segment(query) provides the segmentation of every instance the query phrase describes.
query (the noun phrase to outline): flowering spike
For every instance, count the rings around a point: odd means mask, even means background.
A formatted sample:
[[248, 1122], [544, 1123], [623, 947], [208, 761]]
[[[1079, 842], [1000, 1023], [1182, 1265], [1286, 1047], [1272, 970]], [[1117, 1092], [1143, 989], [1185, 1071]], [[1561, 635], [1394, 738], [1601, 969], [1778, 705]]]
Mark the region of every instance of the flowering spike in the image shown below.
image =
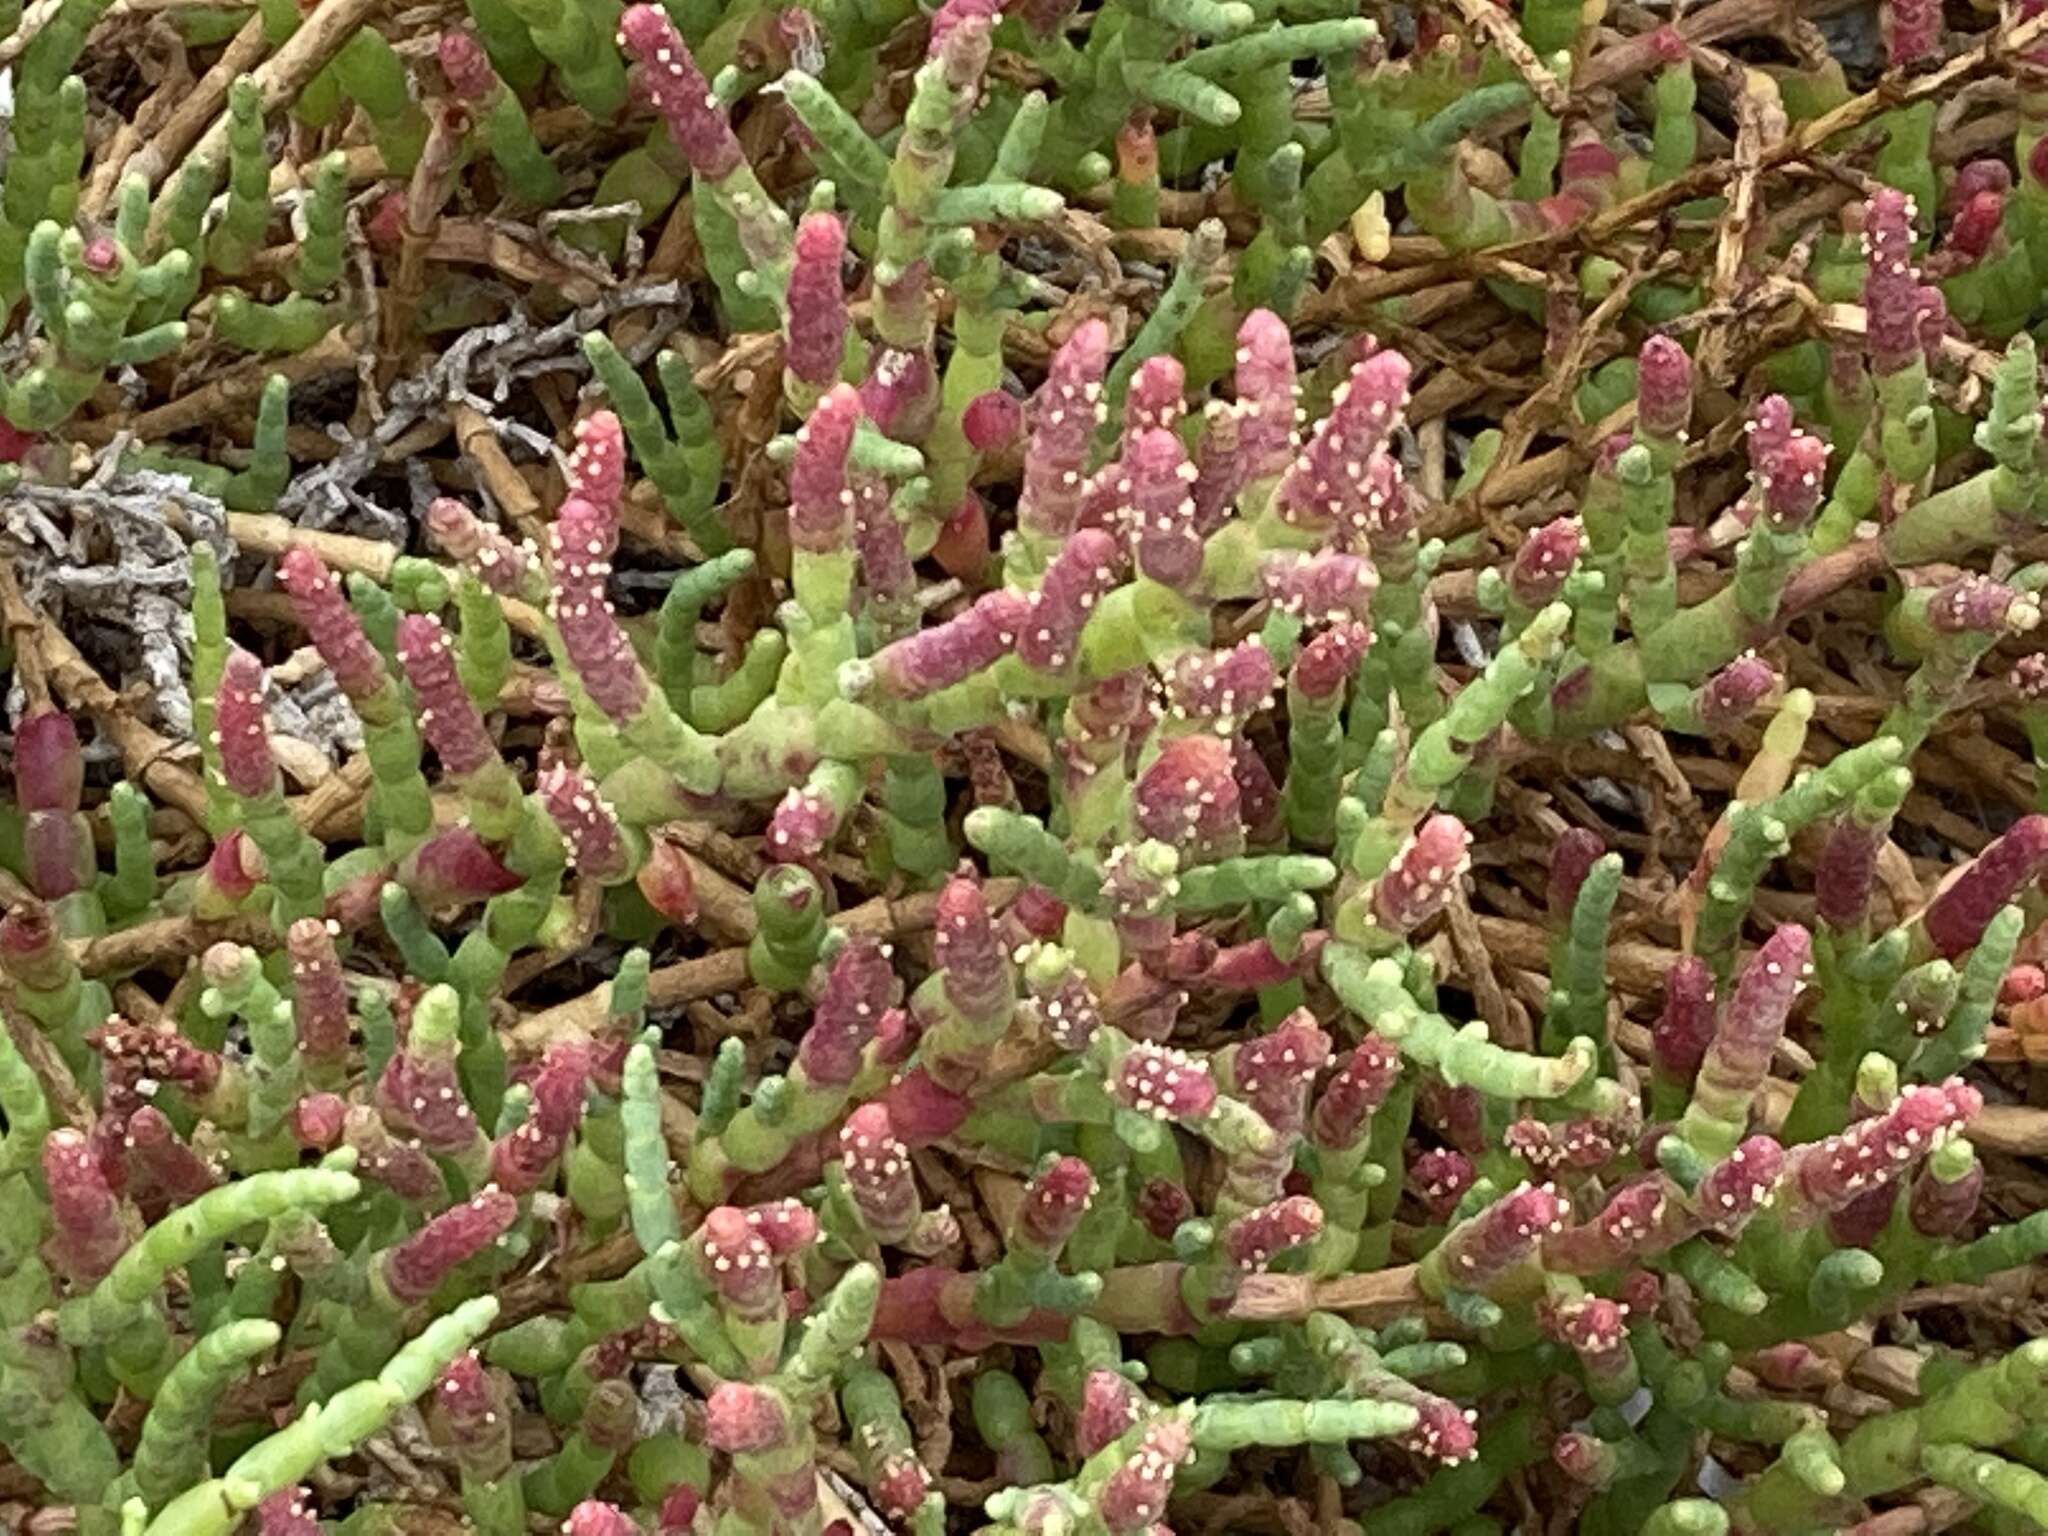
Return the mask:
[[1307, 1009], [1296, 1009], [1270, 1033], [1237, 1047], [1231, 1065], [1233, 1088], [1276, 1132], [1297, 1133], [1306, 1126], [1309, 1088], [1331, 1055], [1331, 1041]]
[[1085, 1214], [1096, 1191], [1096, 1183], [1086, 1161], [1070, 1156], [1055, 1159], [1027, 1183], [1011, 1232], [1012, 1244], [1049, 1258], [1058, 1255]]
[[394, 1135], [374, 1106], [357, 1104], [346, 1109], [342, 1135], [343, 1143], [358, 1152], [357, 1168], [365, 1179], [387, 1187], [403, 1199], [420, 1205], [436, 1206], [447, 1198], [444, 1179], [438, 1167], [417, 1140], [403, 1141]]
[[1029, 612], [1018, 628], [1015, 648], [1018, 658], [1030, 667], [1058, 674], [1078, 660], [1080, 635], [1099, 601], [1120, 584], [1122, 555], [1113, 536], [1101, 529], [1077, 530], [1051, 562], [1038, 589], [1029, 600]]
[[768, 1450], [783, 1442], [790, 1428], [788, 1411], [779, 1397], [760, 1387], [740, 1382], [726, 1382], [717, 1387], [706, 1402], [705, 1442], [714, 1449], [729, 1454], [745, 1454]]
[[1316, 1102], [1309, 1128], [1317, 1146], [1332, 1150], [1357, 1146], [1363, 1140], [1372, 1116], [1385, 1101], [1400, 1073], [1398, 1049], [1377, 1035], [1369, 1033], [1347, 1056]]
[[560, 1526], [562, 1536], [641, 1536], [640, 1527], [622, 1510], [615, 1505], [598, 1499], [589, 1499], [577, 1504]]
[[1665, 999], [1651, 1037], [1653, 1065], [1661, 1076], [1681, 1085], [1689, 1085], [1707, 1052], [1714, 1035], [1714, 986], [1712, 970], [1699, 956], [1681, 956], [1665, 975]]
[[610, 720], [623, 726], [640, 717], [651, 688], [625, 633], [617, 622], [605, 587], [618, 537], [616, 519], [598, 504], [573, 495], [564, 501], [549, 532], [552, 578], [549, 611], [556, 624], [564, 654], [589, 697]]
[[1316, 1201], [1305, 1196], [1289, 1196], [1238, 1218], [1226, 1229], [1221, 1243], [1225, 1258], [1242, 1273], [1262, 1273], [1274, 1258], [1312, 1242], [1321, 1234], [1324, 1224], [1323, 1211]]
[[1570, 828], [1558, 838], [1551, 851], [1546, 892], [1546, 910], [1554, 934], [1561, 934], [1569, 923], [1578, 901], [1580, 890], [1594, 867], [1606, 852], [1605, 843], [1597, 834], [1582, 828]]
[[1453, 1148], [1434, 1148], [1413, 1159], [1408, 1170], [1409, 1185], [1435, 1220], [1444, 1221], [1453, 1213], [1464, 1194], [1477, 1180], [1477, 1171], [1470, 1157]]
[[1724, 1009], [1712, 1041], [1702, 1061], [1679, 1132], [1702, 1155], [1719, 1157], [1734, 1149], [1745, 1130], [1751, 1101], [1763, 1084], [1773, 1054], [1809, 967], [1810, 935], [1797, 924], [1783, 924], [1750, 960]]
[[579, 420], [574, 427], [575, 447], [567, 460], [566, 475], [569, 495], [586, 500], [615, 518], [624, 496], [626, 460], [624, 434], [618, 418], [609, 410], [599, 410]]
[[1139, 777], [1132, 791], [1132, 809], [1142, 834], [1177, 848], [1190, 862], [1209, 863], [1242, 852], [1244, 833], [1231, 746], [1211, 735], [1173, 738]]
[[[1795, 431], [1760, 465], [1760, 484], [1763, 516], [1774, 526], [1788, 531], [1805, 525], [1818, 509], [1824, 489], [1823, 481], [1828, 445], [1819, 438]], [[1756, 462], [1752, 437], [1752, 463]]]
[[147, 1213], [161, 1214], [188, 1204], [219, 1184], [219, 1176], [211, 1165], [180, 1136], [166, 1115], [153, 1105], [142, 1105], [128, 1120], [124, 1141], [129, 1167], [138, 1191], [136, 1198]]
[[887, 696], [913, 701], [963, 681], [988, 667], [1015, 648], [1018, 638], [1031, 623], [1032, 607], [1024, 595], [1005, 587], [984, 594], [974, 605], [948, 621], [890, 643], [865, 662], [865, 673]]
[[519, 1205], [512, 1195], [490, 1186], [471, 1199], [442, 1213], [387, 1253], [381, 1272], [383, 1281], [394, 1300], [405, 1306], [429, 1298], [454, 1271], [501, 1239], [519, 1217]]
[[293, 984], [292, 1004], [298, 1046], [301, 1056], [321, 1070], [338, 1072], [344, 1067], [351, 1035], [348, 1000], [332, 935], [323, 919], [306, 918], [295, 921], [287, 931], [286, 944]]
[[320, 1524], [307, 1501], [308, 1489], [295, 1484], [280, 1489], [263, 1499], [255, 1509], [251, 1529], [254, 1536], [318, 1536]]
[[1299, 653], [1290, 675], [1290, 691], [1319, 702], [1336, 699], [1350, 680], [1371, 644], [1371, 631], [1363, 624], [1338, 624], [1312, 639]]
[[1921, 360], [1922, 353], [1921, 322], [1930, 291], [1922, 288], [1912, 261], [1914, 207], [1911, 198], [1893, 187], [1879, 186], [1865, 204], [1863, 228], [1869, 266], [1864, 286], [1867, 350], [1873, 370], [1881, 376], [1893, 375]]
[[1248, 314], [1238, 329], [1234, 380], [1239, 461], [1244, 481], [1254, 484], [1284, 472], [1294, 452], [1297, 381], [1292, 338], [1288, 325], [1270, 310], [1260, 309]]
[[84, 782], [84, 763], [76, 727], [70, 715], [60, 710], [48, 709], [26, 714], [17, 726], [14, 741], [16, 798], [21, 810], [32, 813], [76, 813], [80, 808]]
[[491, 1175], [500, 1188], [515, 1196], [523, 1196], [540, 1187], [547, 1173], [566, 1149], [570, 1137], [581, 1120], [593, 1063], [590, 1048], [581, 1041], [566, 1041], [550, 1049], [531, 1083], [531, 1107], [525, 1120], [492, 1146]]
[[1673, 442], [1682, 441], [1689, 426], [1693, 402], [1692, 362], [1681, 345], [1670, 337], [1655, 334], [1644, 342], [1638, 353], [1637, 429], [1648, 438]]
[[339, 1145], [346, 1127], [347, 1103], [337, 1093], [319, 1092], [304, 1096], [293, 1106], [292, 1119], [293, 1133], [302, 1146], [324, 1153]]
[[1083, 1384], [1081, 1402], [1075, 1425], [1077, 1449], [1082, 1458], [1089, 1457], [1117, 1441], [1144, 1417], [1149, 1406], [1141, 1392], [1118, 1371], [1097, 1368], [1089, 1372]]
[[41, 1148], [41, 1169], [49, 1193], [52, 1230], [48, 1245], [49, 1257], [59, 1270], [79, 1284], [89, 1285], [104, 1277], [127, 1246], [127, 1235], [121, 1220], [119, 1200], [85, 1134], [67, 1127], [49, 1132]]
[[1947, 1084], [1908, 1086], [1888, 1111], [1860, 1120], [1838, 1135], [1794, 1147], [1786, 1154], [1781, 1182], [1785, 1219], [1794, 1226], [1810, 1225], [1816, 1218], [1839, 1212], [1875, 1190], [1895, 1185], [1983, 1106], [1980, 1092], [1953, 1078]]
[[1102, 320], [1085, 320], [1054, 353], [1045, 380], [1026, 408], [1025, 421], [1029, 437], [1018, 504], [1019, 530], [1055, 548], [1073, 532], [1108, 365], [1108, 328]]
[[1018, 442], [1024, 429], [1025, 408], [1022, 401], [1002, 389], [986, 391], [972, 399], [962, 412], [962, 430], [970, 446], [979, 454], [988, 455], [996, 453]]
[[1709, 1231], [1732, 1236], [1754, 1214], [1776, 1184], [1785, 1162], [1785, 1151], [1772, 1137], [1761, 1135], [1749, 1137], [1702, 1178], [1692, 1197], [1702, 1225]]
[[1560, 517], [1534, 530], [1516, 552], [1507, 577], [1509, 596], [1520, 608], [1540, 610], [1558, 598], [1579, 559], [1584, 542], [1583, 525], [1577, 517]]
[[1208, 1066], [1188, 1053], [1148, 1043], [1139, 1043], [1125, 1056], [1107, 1085], [1107, 1091], [1125, 1107], [1159, 1120], [1189, 1121], [1204, 1118], [1214, 1107], [1217, 1091]]
[[1186, 412], [1185, 373], [1182, 364], [1169, 353], [1147, 358], [1140, 364], [1131, 380], [1126, 397], [1122, 452], [1127, 461], [1131, 460], [1136, 439], [1148, 430], [1172, 430]]
[[1746, 720], [1756, 707], [1776, 692], [1780, 680], [1775, 668], [1750, 651], [1712, 674], [1696, 691], [1693, 702], [1694, 722], [1700, 730], [1711, 733], [1724, 731]]
[[1469, 870], [1471, 835], [1457, 817], [1442, 813], [1429, 817], [1408, 838], [1373, 888], [1373, 912], [1378, 923], [1392, 933], [1407, 934], [1441, 910], [1459, 879]]
[[1370, 559], [1332, 550], [1312, 555], [1287, 552], [1268, 558], [1260, 568], [1261, 582], [1270, 600], [1282, 611], [1310, 623], [1368, 625], [1372, 599], [1378, 585], [1378, 574]]
[[1937, 0], [1887, 0], [1879, 11], [1888, 67], [1895, 70], [1904, 70], [1931, 59], [1939, 53], [1943, 22], [1942, 7]]
[[1478, 1459], [1478, 1435], [1471, 1415], [1449, 1400], [1435, 1394], [1418, 1392], [1409, 1400], [1418, 1413], [1416, 1425], [1402, 1437], [1402, 1443], [1411, 1451], [1447, 1465], [1455, 1465]]
[[1380, 349], [1361, 359], [1332, 397], [1331, 412], [1319, 422], [1308, 443], [1287, 470], [1275, 494], [1275, 509], [1290, 523], [1307, 530], [1332, 530], [1343, 526], [1371, 536], [1387, 531], [1405, 519], [1397, 466], [1381, 452], [1406, 405], [1411, 366], [1399, 352]]
[[1968, 573], [1946, 582], [1930, 596], [1927, 613], [1930, 624], [1940, 634], [1974, 633], [1995, 636], [2032, 629], [2039, 621], [2039, 601], [2033, 596], [1977, 573]]
[[839, 1159], [849, 1193], [871, 1235], [880, 1243], [899, 1244], [913, 1233], [922, 1210], [907, 1146], [896, 1137], [887, 1106], [877, 1102], [860, 1106], [848, 1118], [838, 1134]]
[[744, 153], [723, 108], [717, 105], [708, 83], [674, 25], [657, 5], [639, 4], [628, 8], [619, 22], [618, 44], [640, 65], [640, 84], [672, 138], [698, 175], [713, 183], [722, 180], [744, 164]]
[[398, 625], [397, 654], [418, 701], [420, 729], [448, 772], [460, 778], [479, 773], [498, 760], [497, 750], [471, 697], [461, 683], [451, 645], [438, 620], [426, 614], [406, 614]]
[[482, 521], [460, 500], [442, 496], [431, 502], [423, 519], [428, 533], [437, 545], [466, 566], [486, 588], [501, 596], [517, 596], [522, 592], [532, 560], [531, 546], [518, 544], [504, 535], [496, 526]]
[[462, 825], [436, 831], [404, 858], [398, 880], [422, 908], [431, 911], [466, 904], [520, 888], [524, 883], [474, 830]]
[[1136, 1449], [1110, 1476], [1097, 1497], [1096, 1510], [1105, 1529], [1114, 1536], [1131, 1536], [1152, 1531], [1165, 1513], [1177, 1469], [1193, 1456], [1192, 1434], [1186, 1417], [1177, 1414], [1157, 1416], [1147, 1425]]
[[931, 358], [923, 351], [884, 347], [876, 353], [872, 367], [857, 392], [863, 412], [885, 435], [900, 441], [915, 441], [928, 432], [937, 402], [937, 377]]
[[1176, 589], [1189, 589], [1200, 574], [1204, 544], [1195, 520], [1195, 505], [1189, 490], [1196, 473], [1176, 433], [1160, 428], [1145, 428], [1135, 432], [1120, 466], [1118, 487], [1125, 497], [1121, 513], [1129, 528], [1137, 568], [1146, 578]]
[[468, 102], [481, 102], [493, 94], [499, 82], [482, 46], [471, 33], [460, 29], [451, 29], [440, 33], [436, 46], [436, 57], [443, 76], [458, 99]]
[[1561, 1231], [1567, 1207], [1553, 1187], [1524, 1184], [1453, 1228], [1425, 1259], [1419, 1279], [1428, 1295], [1454, 1290], [1484, 1294], [1532, 1255], [1548, 1233]]
[[849, 322], [842, 277], [845, 242], [844, 224], [836, 214], [820, 210], [804, 215], [795, 233], [794, 262], [786, 303], [786, 367], [795, 378], [819, 391], [833, 386], [843, 361]]
[[1229, 734], [1238, 723], [1263, 707], [1277, 684], [1277, 672], [1271, 653], [1254, 637], [1229, 650], [1189, 653], [1174, 669], [1166, 682], [1171, 713], [1176, 720], [1212, 725], [1219, 735]]
[[2048, 869], [2048, 816], [2036, 814], [2023, 817], [1942, 886], [1920, 917], [1918, 926], [1935, 954], [1953, 959], [1975, 945], [1994, 916]]
[[261, 662], [240, 647], [231, 647], [223, 669], [215, 713], [222, 776], [233, 793], [248, 798], [263, 798], [281, 789], [278, 767], [271, 751], [264, 698], [267, 676]]
[[542, 771], [535, 785], [541, 801], [568, 846], [575, 869], [601, 884], [618, 884], [633, 875], [635, 863], [613, 808], [604, 800], [596, 784], [578, 770], [559, 764]]

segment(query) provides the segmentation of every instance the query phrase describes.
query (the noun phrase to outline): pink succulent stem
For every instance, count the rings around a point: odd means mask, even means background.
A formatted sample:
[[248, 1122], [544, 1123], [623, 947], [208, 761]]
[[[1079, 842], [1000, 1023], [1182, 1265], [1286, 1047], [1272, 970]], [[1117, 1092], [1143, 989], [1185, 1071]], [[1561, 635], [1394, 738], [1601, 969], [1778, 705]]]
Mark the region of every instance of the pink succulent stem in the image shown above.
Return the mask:
[[1287, 324], [1271, 311], [1262, 309], [1249, 313], [1238, 328], [1234, 379], [1239, 467], [1244, 482], [1252, 484], [1278, 476], [1287, 469], [1295, 449], [1295, 413], [1298, 390], [1292, 336]]
[[1245, 838], [1231, 746], [1217, 737], [1204, 735], [1172, 738], [1138, 777], [1130, 800], [1138, 826], [1145, 836], [1172, 845], [1193, 863], [1209, 863], [1242, 852]]
[[398, 869], [397, 880], [428, 911], [470, 904], [519, 887], [524, 883], [473, 829], [460, 825], [435, 831], [405, 856]]
[[1432, 1254], [1424, 1272], [1443, 1288], [1484, 1294], [1532, 1256], [1547, 1235], [1561, 1231], [1568, 1206], [1551, 1186], [1533, 1186], [1524, 1184], [1450, 1230]]
[[1380, 926], [1395, 934], [1407, 934], [1440, 912], [1470, 865], [1471, 835], [1457, 817], [1443, 813], [1429, 817], [1409, 836], [1386, 871], [1376, 881], [1372, 896], [1373, 914]]
[[1649, 337], [1638, 350], [1637, 431], [1653, 441], [1675, 445], [1683, 442], [1690, 423], [1693, 401], [1692, 361], [1680, 344], [1671, 338], [1662, 335]]
[[1009, 1234], [1010, 1249], [1049, 1263], [1056, 1258], [1081, 1221], [1096, 1193], [1097, 1184], [1086, 1162], [1072, 1156], [1058, 1158], [1028, 1181]]
[[1120, 584], [1124, 558], [1114, 538], [1102, 529], [1077, 530], [1050, 563], [1037, 590], [1028, 597], [1028, 613], [1018, 628], [1015, 649], [1019, 659], [1032, 668], [1058, 675], [1077, 662], [1080, 635], [1099, 601]]
[[426, 1300], [454, 1271], [480, 1254], [502, 1237], [519, 1217], [519, 1204], [513, 1196], [492, 1186], [462, 1204], [444, 1212], [388, 1252], [381, 1271], [382, 1280], [392, 1299], [402, 1306]]
[[566, 474], [569, 495], [583, 499], [616, 518], [625, 497], [626, 447], [622, 426], [613, 411], [598, 410], [576, 422], [573, 432], [576, 444], [567, 461]]
[[457, 672], [453, 649], [438, 620], [425, 614], [406, 614], [399, 622], [396, 651], [419, 704], [418, 720], [423, 734], [449, 773], [459, 778], [475, 775], [499, 760], [496, 746]]
[[1805, 983], [1811, 947], [1810, 934], [1797, 924], [1782, 924], [1753, 956], [1740, 977], [1698, 1071], [1681, 1131], [1697, 1146], [1733, 1145], [1745, 1126], [1753, 1098], [1762, 1085], [1793, 1004]]
[[48, 1192], [52, 1231], [46, 1247], [51, 1262], [77, 1285], [90, 1286], [106, 1276], [129, 1243], [122, 1217], [120, 1203], [84, 1133], [68, 1127], [50, 1131], [41, 1148], [41, 1167]]
[[1029, 439], [1024, 462], [1024, 478], [1018, 504], [1019, 526], [1027, 535], [1052, 543], [1064, 540], [1075, 527], [1092, 438], [1101, 417], [1103, 384], [1108, 364], [1108, 328], [1102, 320], [1092, 318], [1082, 323], [1054, 354], [1044, 382], [1028, 404], [1025, 417]]
[[1940, 956], [1954, 958], [1975, 945], [1994, 915], [2048, 870], [2048, 816], [2033, 814], [2022, 818], [1940, 888], [1921, 915], [1918, 926], [1928, 945]]
[[542, 805], [561, 834], [568, 851], [570, 867], [604, 886], [622, 883], [633, 875], [636, 863], [614, 809], [604, 799], [597, 785], [582, 771], [559, 764], [541, 773], [535, 783]]
[[355, 612], [329, 568], [312, 549], [294, 545], [278, 559], [278, 579], [291, 600], [293, 611], [344, 694], [354, 702], [372, 698], [388, 688], [390, 680], [382, 657], [370, 643]]
[[606, 588], [617, 537], [616, 519], [598, 504], [573, 495], [563, 502], [549, 535], [553, 584], [549, 606], [566, 658], [592, 702], [611, 720], [624, 726], [638, 719], [646, 704], [651, 687], [623, 629], [619, 626]]
[[880, 1102], [859, 1106], [841, 1128], [838, 1140], [840, 1164], [850, 1196], [870, 1234], [881, 1244], [898, 1244], [911, 1236], [923, 1211], [906, 1145], [896, 1137], [888, 1108]]
[[567, 1041], [550, 1049], [530, 1084], [532, 1100], [527, 1119], [492, 1145], [491, 1174], [500, 1188], [515, 1196], [523, 1196], [540, 1187], [566, 1147], [581, 1119], [591, 1072], [590, 1046], [580, 1041]]
[[223, 668], [216, 706], [214, 727], [223, 778], [233, 794], [257, 800], [281, 792], [281, 781], [269, 740], [265, 700], [267, 673], [256, 657], [232, 645]]
[[668, 130], [669, 136], [697, 174], [710, 182], [720, 182], [743, 166], [746, 157], [723, 108], [716, 105], [708, 82], [673, 24], [657, 5], [641, 4], [630, 7], [619, 21], [618, 43], [640, 66], [640, 85]]
[[349, 1006], [334, 938], [323, 919], [307, 918], [294, 922], [286, 933], [286, 947], [293, 982], [292, 1004], [299, 1054], [318, 1071], [339, 1071], [345, 1064], [351, 1037]]

